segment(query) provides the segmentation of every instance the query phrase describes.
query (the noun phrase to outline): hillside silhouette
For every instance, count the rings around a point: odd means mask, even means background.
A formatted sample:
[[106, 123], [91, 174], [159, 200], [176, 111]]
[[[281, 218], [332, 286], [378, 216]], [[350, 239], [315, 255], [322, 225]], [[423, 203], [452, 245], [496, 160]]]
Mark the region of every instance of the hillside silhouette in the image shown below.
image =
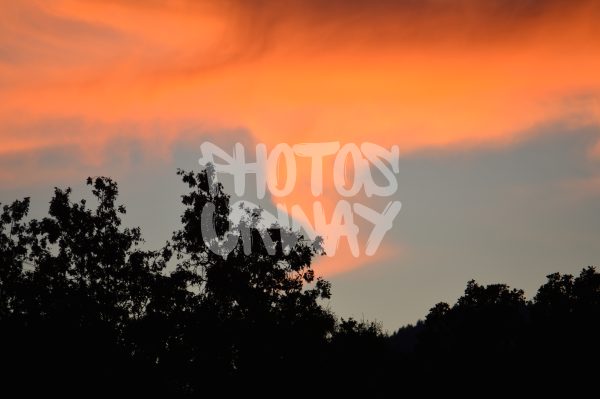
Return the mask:
[[[600, 329], [600, 274], [592, 267], [584, 268], [579, 276], [551, 274], [532, 300], [526, 300], [523, 291], [500, 284], [482, 286], [471, 280], [456, 304], [438, 303], [423, 319], [388, 336], [378, 323], [337, 318], [322, 302], [331, 296], [331, 285], [312, 271], [311, 260], [322, 252], [319, 242], [307, 240], [297, 232], [260, 228], [260, 212], [248, 209], [241, 222], [252, 237], [250, 254], [245, 253], [241, 239], [226, 259], [209, 250], [203, 236], [202, 211], [207, 202], [215, 206], [214, 225], [219, 238], [228, 230], [229, 198], [220, 184], [212, 184], [210, 168], [199, 173], [177, 172], [190, 191], [181, 198], [185, 207], [180, 228], [162, 248], [147, 250], [140, 229], [121, 226], [125, 207], [117, 203], [118, 185], [109, 178], [99, 177], [87, 180], [96, 202], [91, 208], [85, 200], [73, 201], [70, 189], [55, 189], [46, 218], [28, 220], [29, 198], [3, 206], [0, 218], [0, 338], [2, 390], [30, 394], [167, 395], [171, 397], [198, 397], [212, 394], [255, 393], [286, 395], [313, 389], [317, 396], [347, 393], [376, 395], [413, 387], [425, 392], [452, 386], [470, 387], [474, 381], [507, 386], [573, 379], [590, 386], [597, 379]], [[292, 246], [282, 237], [294, 235]], [[266, 234], [272, 247], [263, 243]]]

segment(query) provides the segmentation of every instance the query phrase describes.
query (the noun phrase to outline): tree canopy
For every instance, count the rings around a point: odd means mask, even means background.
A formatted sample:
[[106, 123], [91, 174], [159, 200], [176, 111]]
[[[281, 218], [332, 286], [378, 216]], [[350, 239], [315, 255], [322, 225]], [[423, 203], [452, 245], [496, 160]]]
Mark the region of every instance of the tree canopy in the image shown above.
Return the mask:
[[590, 371], [585, 365], [600, 353], [597, 337], [600, 332], [600, 274], [590, 266], [578, 276], [551, 274], [532, 300], [525, 299], [524, 292], [501, 284], [482, 286], [470, 280], [464, 294], [453, 306], [443, 302], [434, 306], [424, 320], [388, 335], [377, 322], [338, 319], [323, 301], [331, 296], [331, 284], [315, 275], [310, 262], [322, 252], [319, 242], [307, 240], [298, 232], [260, 225], [260, 211], [248, 209], [238, 228], [249, 240], [237, 239], [226, 257], [213, 250], [201, 212], [211, 203], [213, 228], [218, 237], [224, 237], [229, 227], [230, 201], [222, 186], [211, 179], [211, 168], [198, 172], [177, 172], [189, 189], [182, 199], [181, 227], [162, 248], [148, 249], [139, 228], [121, 225], [126, 208], [118, 202], [118, 185], [108, 177], [87, 178], [95, 204], [73, 200], [70, 189], [55, 189], [46, 218], [28, 220], [29, 198], [2, 206], [0, 220], [0, 344], [6, 384], [22, 392], [88, 392], [110, 394], [167, 394], [171, 396], [197, 396], [218, 390], [223, 393], [249, 391], [286, 393], [290, 386], [299, 389], [320, 387], [328, 392], [375, 392], [398, 384], [417, 385], [437, 375], [439, 380], [466, 382], [470, 378], [523, 380], [534, 373], [546, 376]]

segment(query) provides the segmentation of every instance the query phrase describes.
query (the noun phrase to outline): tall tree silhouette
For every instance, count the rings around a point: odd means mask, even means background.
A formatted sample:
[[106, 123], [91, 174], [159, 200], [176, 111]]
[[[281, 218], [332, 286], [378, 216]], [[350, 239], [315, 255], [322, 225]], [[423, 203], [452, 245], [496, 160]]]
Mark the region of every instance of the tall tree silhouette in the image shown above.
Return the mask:
[[[173, 234], [173, 248], [177, 256], [177, 266], [171, 277], [187, 287], [185, 302], [190, 305], [181, 309], [183, 318], [190, 321], [181, 332], [183, 347], [178, 351], [184, 356], [192, 356], [185, 364], [195, 363], [213, 381], [224, 375], [247, 381], [271, 375], [269, 384], [286, 383], [288, 377], [308, 366], [310, 355], [319, 356], [326, 339], [334, 330], [334, 316], [320, 305], [319, 300], [330, 297], [330, 283], [316, 277], [311, 267], [312, 257], [321, 252], [318, 242], [308, 242], [295, 231], [260, 228], [260, 211], [246, 209], [246, 215], [237, 227], [239, 231], [249, 231], [251, 235], [250, 251], [245, 251], [243, 240], [238, 240], [234, 249], [225, 258], [211, 251], [207, 243], [210, 239], [204, 236], [202, 213], [207, 204], [212, 204], [215, 210], [213, 221], [218, 235], [223, 236], [229, 227], [228, 217], [230, 213], [229, 196], [224, 193], [220, 183], [213, 183], [213, 171], [210, 167], [202, 173], [178, 171], [191, 191], [181, 199], [186, 207], [182, 216], [182, 228]], [[270, 252], [262, 238], [266, 233], [275, 250]], [[295, 236], [293, 240], [284, 240], [285, 235]], [[287, 242], [292, 242], [291, 248], [284, 248]]]

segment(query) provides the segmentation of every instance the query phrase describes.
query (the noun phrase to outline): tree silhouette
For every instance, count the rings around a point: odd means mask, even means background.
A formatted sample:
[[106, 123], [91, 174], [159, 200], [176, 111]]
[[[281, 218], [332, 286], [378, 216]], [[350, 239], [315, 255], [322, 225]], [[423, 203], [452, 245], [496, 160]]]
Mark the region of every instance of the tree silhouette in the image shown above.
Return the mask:
[[89, 210], [85, 201], [71, 202], [71, 190], [56, 189], [46, 218], [24, 223], [30, 200], [17, 201], [3, 208], [1, 238], [2, 262], [0, 286], [2, 331], [8, 336], [2, 343], [16, 380], [33, 373], [42, 378], [47, 388], [51, 385], [58, 389], [86, 387], [96, 390], [165, 391], [190, 394], [236, 381], [249, 380], [265, 373], [284, 374], [307, 366], [306, 356], [324, 344], [333, 331], [335, 319], [318, 301], [330, 296], [330, 284], [315, 276], [310, 267], [312, 257], [320, 251], [319, 246], [298, 236], [291, 248], [284, 249], [280, 234], [274, 229], [267, 230], [277, 251], [270, 256], [258, 236], [266, 233], [256, 225], [250, 226], [253, 236], [251, 254], [245, 255], [241, 239], [226, 259], [209, 250], [202, 235], [200, 215], [206, 202], [214, 203], [217, 230], [221, 233], [228, 227], [229, 199], [219, 183], [211, 186], [211, 168], [197, 174], [178, 172], [191, 191], [182, 198], [186, 208], [182, 216], [182, 228], [173, 235], [173, 242], [156, 251], [142, 249], [142, 237], [139, 228], [122, 228], [120, 216], [126, 212], [124, 207], [116, 204], [118, 191], [116, 183], [107, 178], [87, 179], [98, 205]]
[[[592, 362], [600, 352], [598, 337], [600, 332], [600, 275], [593, 267], [588, 267], [576, 278], [570, 275], [551, 274], [531, 302], [525, 299], [523, 291], [512, 289], [502, 284], [482, 286], [473, 281], [468, 282], [464, 295], [452, 306], [446, 303], [439, 303], [432, 308], [424, 321], [402, 329], [390, 337], [397, 354], [396, 371], [401, 371], [412, 381], [435, 390], [441, 387], [466, 387], [475, 383], [505, 389], [527, 386], [547, 389], [549, 380], [563, 381], [571, 379], [579, 381], [579, 386], [588, 386], [588, 377], [599, 370]], [[435, 375], [437, 385], [427, 385]]]
[[387, 336], [378, 323], [337, 318], [322, 302], [331, 296], [331, 284], [316, 276], [310, 265], [313, 258], [322, 253], [319, 240], [309, 242], [298, 232], [265, 225], [258, 209], [241, 209], [243, 216], [235, 226], [230, 219], [230, 198], [214, 179], [214, 170], [210, 167], [198, 173], [178, 171], [189, 192], [181, 198], [184, 206], [180, 228], [161, 249], [147, 249], [139, 229], [121, 226], [125, 208], [117, 203], [118, 185], [106, 177], [87, 178], [96, 203], [90, 208], [85, 200], [72, 201], [70, 189], [55, 189], [46, 218], [28, 220], [29, 198], [2, 207], [0, 218], [0, 356], [3, 366], [1, 389], [30, 394], [166, 395], [181, 397], [236, 393], [289, 394], [292, 389], [313, 389], [320, 395], [364, 395], [379, 396], [411, 387], [426, 391], [472, 386], [474, 381], [496, 387], [516, 385], [544, 386], [569, 377], [582, 386], [591, 385], [599, 368], [594, 364], [600, 353], [600, 274], [590, 266], [578, 276], [551, 274], [530, 302], [521, 291], [502, 284], [482, 286], [471, 280], [456, 304], [440, 303], [432, 307], [425, 319]]
[[117, 185], [106, 177], [87, 180], [98, 203], [94, 210], [88, 209], [85, 199], [75, 203], [70, 200], [71, 190], [56, 189], [50, 204], [48, 217], [26, 223], [22, 221], [28, 210], [29, 200], [17, 201], [3, 209], [2, 234], [2, 329], [11, 337], [2, 341], [13, 363], [13, 378], [17, 381], [30, 375], [37, 375], [45, 389], [61, 389], [94, 386], [98, 391], [107, 388], [107, 380], [115, 386], [136, 385], [127, 375], [130, 345], [126, 337], [131, 323], [145, 315], [147, 305], [153, 298], [153, 288], [162, 277], [161, 272], [167, 264], [162, 253], [139, 249], [142, 241], [139, 229], [121, 228], [120, 215], [125, 213], [124, 207], [116, 205]]
[[[334, 316], [320, 305], [319, 300], [330, 297], [330, 284], [320, 278], [316, 278], [310, 266], [313, 256], [321, 252], [318, 242], [308, 242], [296, 232], [277, 229], [261, 229], [258, 225], [261, 215], [254, 210], [247, 210], [246, 218], [239, 221], [252, 235], [250, 254], [245, 253], [243, 240], [238, 240], [235, 248], [224, 258], [209, 249], [202, 231], [202, 211], [207, 203], [213, 203], [215, 210], [214, 222], [217, 235], [223, 235], [228, 228], [229, 200], [220, 183], [212, 183], [212, 168], [198, 174], [178, 172], [192, 191], [182, 198], [186, 208], [182, 217], [182, 228], [173, 234], [173, 245], [178, 261], [173, 277], [182, 283], [190, 293], [186, 300], [192, 313], [199, 311], [211, 321], [185, 332], [185, 345], [193, 345], [193, 353], [204, 354], [203, 358], [194, 358], [202, 368], [211, 365], [209, 370], [203, 370], [203, 374], [212, 373], [213, 380], [224, 374], [248, 381], [269, 375], [273, 376], [271, 383], [282, 382], [309, 365], [311, 355], [318, 356], [326, 338], [333, 332]], [[268, 234], [275, 250], [270, 255], [260, 236]], [[291, 248], [284, 248], [284, 234], [297, 235]], [[198, 314], [188, 314], [190, 320], [199, 320]], [[205, 339], [202, 334], [210, 334]]]

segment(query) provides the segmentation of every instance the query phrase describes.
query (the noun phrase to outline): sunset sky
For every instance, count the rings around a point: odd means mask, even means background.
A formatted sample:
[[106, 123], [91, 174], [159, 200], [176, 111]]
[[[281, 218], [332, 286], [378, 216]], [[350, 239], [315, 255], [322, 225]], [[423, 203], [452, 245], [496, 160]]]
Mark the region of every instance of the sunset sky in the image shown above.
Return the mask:
[[[77, 195], [84, 195], [86, 176], [109, 175], [120, 183], [122, 200], [128, 207], [127, 223], [141, 226], [149, 245], [162, 245], [178, 226], [179, 196], [185, 188], [175, 174], [176, 167], [199, 170], [200, 144], [208, 140], [229, 151], [240, 141], [250, 153], [258, 143], [274, 145], [338, 141], [342, 144], [372, 142], [387, 148], [397, 144], [400, 154], [397, 194], [390, 198], [352, 198], [381, 211], [389, 200], [402, 201], [402, 209], [376, 255], [353, 258], [343, 244], [337, 256], [317, 260], [315, 269], [333, 282], [332, 308], [341, 314], [380, 320], [388, 330], [416, 320], [438, 301], [454, 301], [471, 277], [483, 283], [504, 282], [532, 293], [549, 272], [573, 272], [600, 260], [600, 1], [523, 0], [273, 1], [0, 0], [0, 203], [26, 196], [33, 197], [32, 216], [42, 216], [55, 186], [72, 186]], [[299, 165], [296, 190], [284, 199], [268, 198], [260, 204], [273, 210], [276, 203], [296, 204], [309, 211], [315, 198], [311, 195], [309, 163]], [[328, 177], [321, 200], [330, 216], [339, 198]]]

